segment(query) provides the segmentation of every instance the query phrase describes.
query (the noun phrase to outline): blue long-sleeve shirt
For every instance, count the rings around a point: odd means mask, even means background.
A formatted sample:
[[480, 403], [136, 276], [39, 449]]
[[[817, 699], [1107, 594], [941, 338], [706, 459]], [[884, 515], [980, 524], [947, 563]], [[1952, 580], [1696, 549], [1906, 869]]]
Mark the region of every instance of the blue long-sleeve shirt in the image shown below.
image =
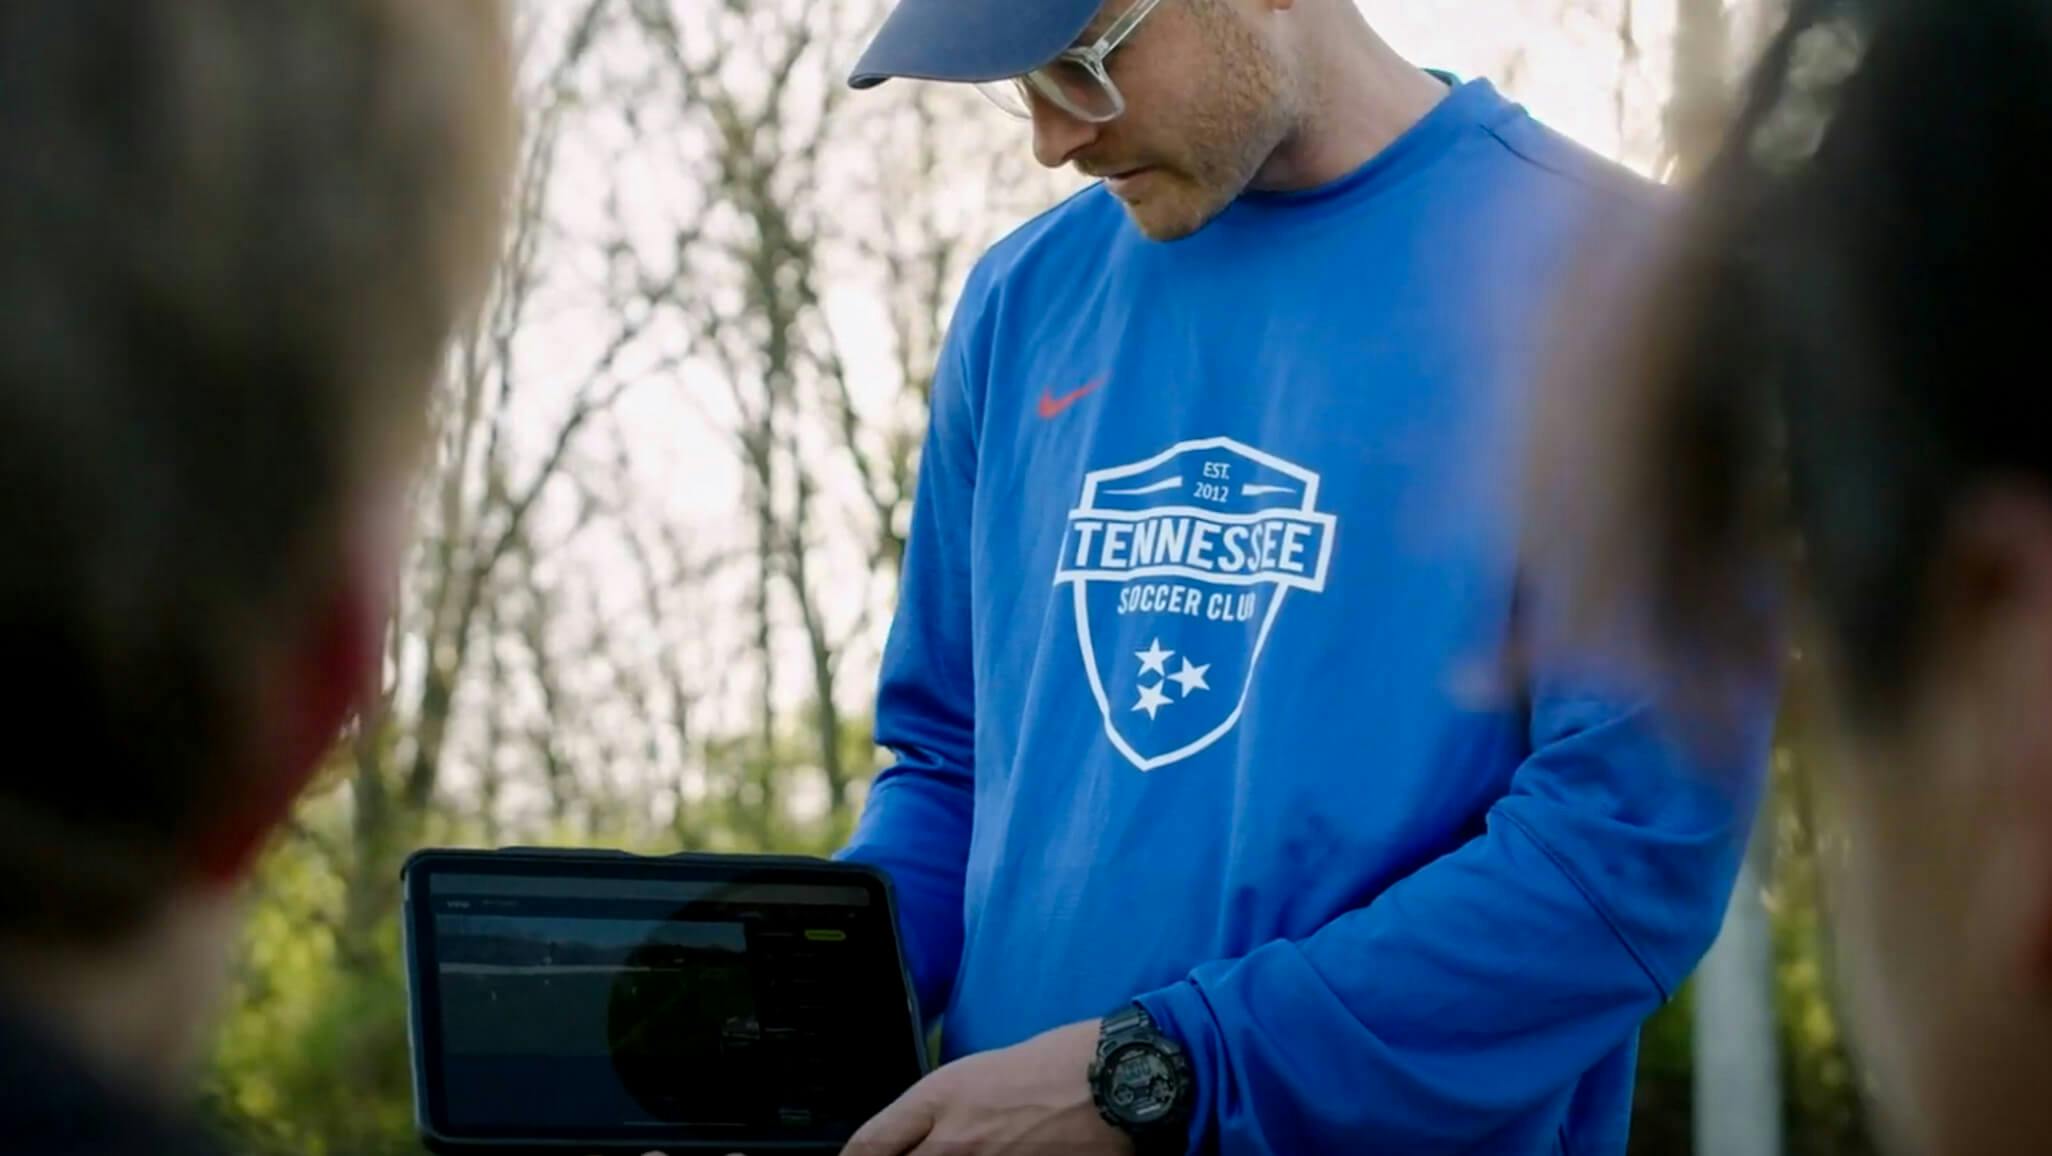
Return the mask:
[[1580, 243], [1651, 219], [1650, 191], [1545, 130], [1483, 82], [1469, 82], [1360, 171], [1311, 192], [1245, 195], [1202, 232], [1173, 245], [1145, 241], [1102, 186], [1081, 193], [998, 244], [970, 276], [935, 384], [898, 615], [885, 656], [875, 726], [899, 760], [876, 779], [848, 856], [890, 871], [922, 1006], [941, 1011], [949, 1056], [1008, 1045], [1138, 998], [1192, 1054], [1198, 1094], [1192, 1149], [1255, 1153], [1622, 1153], [1638, 1023], [1679, 985], [1713, 937], [1734, 876], [1767, 742], [1767, 711], [1711, 759], [1681, 742], [1649, 700], [1532, 628], [1550, 596], [1517, 549], [1521, 439], [1556, 298]]

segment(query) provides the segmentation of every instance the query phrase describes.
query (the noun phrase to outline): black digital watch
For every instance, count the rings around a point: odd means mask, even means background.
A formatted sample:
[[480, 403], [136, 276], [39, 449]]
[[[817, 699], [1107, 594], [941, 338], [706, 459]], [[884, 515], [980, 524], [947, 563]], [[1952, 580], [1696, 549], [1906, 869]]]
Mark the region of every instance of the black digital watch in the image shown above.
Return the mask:
[[1161, 1032], [1146, 1009], [1135, 1003], [1106, 1017], [1101, 1023], [1099, 1041], [1088, 1075], [1095, 1107], [1108, 1123], [1130, 1137], [1141, 1156], [1179, 1156], [1188, 1148], [1188, 1128], [1194, 1097], [1194, 1076], [1186, 1053], [1179, 1043]]

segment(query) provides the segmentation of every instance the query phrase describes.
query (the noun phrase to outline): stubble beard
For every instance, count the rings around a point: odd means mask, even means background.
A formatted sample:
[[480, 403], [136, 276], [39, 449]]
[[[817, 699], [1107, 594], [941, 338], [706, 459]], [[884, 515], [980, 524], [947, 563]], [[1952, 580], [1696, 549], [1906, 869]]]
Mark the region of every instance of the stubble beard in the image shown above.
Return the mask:
[[1271, 156], [1287, 140], [1297, 122], [1298, 102], [1283, 63], [1231, 15], [1222, 13], [1208, 29], [1218, 49], [1215, 65], [1218, 77], [1206, 98], [1193, 107], [1179, 135], [1189, 144], [1183, 157], [1156, 174], [1169, 188], [1125, 206], [1136, 227], [1152, 241], [1175, 241], [1200, 232], [1245, 192]]

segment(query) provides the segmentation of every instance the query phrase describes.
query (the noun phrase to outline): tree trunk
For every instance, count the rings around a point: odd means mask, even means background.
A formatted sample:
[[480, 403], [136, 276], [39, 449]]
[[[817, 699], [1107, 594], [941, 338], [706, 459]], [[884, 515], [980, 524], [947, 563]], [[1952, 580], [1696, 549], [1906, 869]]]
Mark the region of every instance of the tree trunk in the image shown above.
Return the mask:
[[814, 714], [819, 765], [828, 789], [830, 813], [837, 815], [847, 802], [848, 784], [841, 743], [841, 718], [835, 696], [836, 651], [826, 629], [824, 612], [813, 589], [808, 562], [808, 528], [816, 490], [808, 473], [798, 461], [798, 448], [793, 444], [788, 451], [798, 469], [797, 496], [793, 511], [793, 530], [789, 543], [789, 583], [798, 606], [808, 648], [813, 685]]
[[1672, 95], [1664, 117], [1666, 173], [1677, 183], [1690, 183], [1709, 161], [1721, 142], [1730, 108], [1729, 43], [1728, 17], [1723, 0], [1677, 0], [1673, 55]]
[[343, 867], [344, 889], [343, 910], [335, 944], [338, 963], [345, 970], [359, 974], [372, 969], [376, 962], [375, 932], [385, 913], [384, 897], [387, 887], [379, 877], [395, 843], [390, 802], [381, 752], [383, 719], [365, 721], [360, 730], [353, 755], [352, 779], [353, 804], [349, 863]]

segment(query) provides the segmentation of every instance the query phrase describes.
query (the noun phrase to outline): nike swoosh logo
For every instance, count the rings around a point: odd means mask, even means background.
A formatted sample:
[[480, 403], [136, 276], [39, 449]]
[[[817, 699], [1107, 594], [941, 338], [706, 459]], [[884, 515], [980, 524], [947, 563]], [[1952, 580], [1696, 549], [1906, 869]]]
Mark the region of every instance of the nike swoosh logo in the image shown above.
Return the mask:
[[1100, 389], [1105, 383], [1105, 379], [1101, 377], [1077, 389], [1057, 397], [1045, 388], [1038, 402], [1038, 416], [1044, 420], [1050, 420], [1058, 416], [1084, 397]]

